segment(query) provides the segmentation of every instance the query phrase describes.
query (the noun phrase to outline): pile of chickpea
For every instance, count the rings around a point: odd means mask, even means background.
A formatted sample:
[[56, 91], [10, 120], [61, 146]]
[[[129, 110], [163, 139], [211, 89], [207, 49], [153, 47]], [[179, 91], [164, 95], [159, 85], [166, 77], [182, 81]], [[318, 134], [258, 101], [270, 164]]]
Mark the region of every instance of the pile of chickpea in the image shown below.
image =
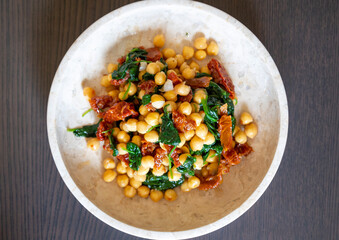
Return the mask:
[[[181, 164], [185, 162], [189, 153], [189, 147], [194, 151], [198, 151], [202, 149], [204, 144], [209, 145], [215, 143], [215, 138], [204, 123], [204, 111], [199, 111], [199, 105], [203, 99], [207, 96], [205, 89], [195, 89], [192, 103], [186, 102], [177, 102], [178, 96], [187, 96], [192, 88], [183, 82], [174, 86], [173, 90], [166, 91], [162, 94], [154, 94], [151, 98], [151, 103], [154, 108], [161, 109], [166, 105], [169, 112], [176, 110], [195, 121], [197, 129], [188, 131], [179, 134], [181, 142], [177, 147], [181, 149], [183, 153], [178, 157]], [[138, 171], [135, 171], [122, 162], [117, 163], [111, 158], [106, 158], [103, 162], [104, 169], [103, 180], [107, 182], [111, 182], [116, 178], [117, 184], [124, 189], [124, 193], [126, 197], [132, 198], [137, 194], [143, 198], [150, 197], [153, 201], [157, 202], [163, 198], [169, 201], [173, 201], [177, 198], [177, 194], [173, 189], [169, 189], [164, 192], [152, 189], [152, 190], [142, 184], [146, 179], [146, 175], [150, 170], [156, 176], [161, 176], [167, 172], [170, 181], [176, 181], [180, 179], [181, 175], [174, 166], [171, 175], [168, 170], [169, 162], [168, 158], [165, 159], [159, 169], [153, 169], [155, 159], [151, 156], [143, 156]], [[142, 77], [146, 72], [155, 75], [154, 80], [157, 86], [161, 86], [165, 84], [168, 74], [173, 72], [183, 79], [193, 79], [198, 72], [211, 74], [207, 66], [200, 66], [193, 58], [199, 61], [205, 59], [207, 55], [217, 55], [219, 50], [216, 42], [212, 41], [208, 43], [204, 37], [199, 37], [194, 40], [194, 48], [190, 46], [184, 46], [181, 54], [177, 54], [172, 48], [163, 48], [162, 53], [168, 67], [167, 75], [161, 70], [165, 66], [160, 61], [144, 64], [140, 67], [139, 80], [142, 80]], [[155, 130], [148, 131], [152, 128], [162, 123], [162, 114], [158, 112], [151, 112], [142, 104], [139, 109], [140, 114], [138, 119], [131, 118], [126, 121], [122, 121], [119, 126], [113, 129], [113, 136], [118, 141], [117, 148], [119, 155], [126, 154], [126, 144], [130, 141], [141, 147], [141, 140], [144, 139], [149, 142], [154, 143], [158, 142], [159, 138], [159, 133]], [[125, 100], [130, 96], [137, 95], [140, 100], [145, 94], [145, 90], [138, 90], [137, 85], [132, 82], [128, 88], [128, 84], [120, 85], [120, 87], [113, 87], [110, 83], [111, 77], [111, 73], [117, 69], [118, 65], [110, 62], [107, 67], [108, 74], [102, 77], [101, 81], [101, 85], [107, 88], [108, 94], [113, 97], [119, 97], [120, 100]], [[212, 149], [204, 165], [202, 156], [195, 155], [196, 161], [194, 165], [194, 170], [201, 170], [201, 174], [204, 176], [216, 174], [218, 166], [218, 157]], [[247, 114], [243, 113], [241, 122], [245, 125], [245, 136], [238, 126], [236, 132], [235, 140], [240, 143], [246, 142], [246, 136], [251, 138], [255, 136], [257, 131], [256, 125], [252, 123], [253, 119], [249, 120]], [[181, 186], [181, 190], [185, 193], [200, 186], [200, 180], [195, 176], [190, 176]], [[155, 47], [161, 48], [165, 45], [165, 37], [161, 34], [154, 37], [153, 42]], [[94, 138], [88, 141], [88, 147], [93, 150], [98, 150], [100, 145], [98, 139]], [[88, 100], [95, 96], [95, 91], [91, 88], [87, 87], [82, 91]], [[134, 134], [131, 139], [129, 132]], [[159, 147], [163, 147], [161, 143]]]

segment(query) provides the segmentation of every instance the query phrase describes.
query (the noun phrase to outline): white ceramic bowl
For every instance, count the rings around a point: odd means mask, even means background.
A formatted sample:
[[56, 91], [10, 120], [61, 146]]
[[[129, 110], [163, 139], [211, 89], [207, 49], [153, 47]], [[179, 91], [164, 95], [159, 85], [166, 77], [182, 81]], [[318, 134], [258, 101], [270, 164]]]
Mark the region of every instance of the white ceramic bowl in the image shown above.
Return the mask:
[[[285, 91], [279, 72], [268, 52], [256, 37], [238, 21], [222, 11], [201, 3], [188, 1], [162, 1], [137, 2], [118, 9], [101, 18], [91, 26], [76, 40], [63, 59], [56, 73], [49, 96], [47, 119], [49, 142], [56, 165], [66, 185], [83, 206], [101, 220], [113, 227], [127, 233], [146, 238], [155, 238], [159, 239], [196, 237], [216, 230], [228, 224], [240, 216], [254, 204], [264, 192], [275, 175], [283, 155], [288, 132], [288, 109]], [[95, 153], [87, 149], [85, 139], [75, 137], [65, 129], [91, 124], [97, 121], [93, 113], [81, 117], [82, 113], [89, 108], [89, 104], [82, 95], [83, 86], [92, 86], [99, 95], [103, 90], [99, 83], [107, 63], [115, 61], [133, 47], [142, 45], [146, 47], [152, 46], [153, 35], [162, 32], [166, 37], [166, 46], [181, 51], [184, 44], [191, 44], [194, 37], [204, 34], [207, 39], [214, 39], [218, 44], [220, 49], [218, 57], [228, 70], [234, 82], [239, 102], [236, 108], [236, 115], [245, 110], [251, 112], [260, 129], [256, 138], [250, 142], [255, 152], [245, 159], [239, 165], [232, 167], [230, 173], [226, 174], [221, 187], [206, 192], [197, 190], [186, 193], [179, 193], [177, 201], [171, 202], [163, 200], [158, 203], [136, 197], [132, 199], [125, 198], [122, 190], [115, 183], [107, 184], [101, 178], [103, 171], [101, 160], [108, 154], [101, 150]]]

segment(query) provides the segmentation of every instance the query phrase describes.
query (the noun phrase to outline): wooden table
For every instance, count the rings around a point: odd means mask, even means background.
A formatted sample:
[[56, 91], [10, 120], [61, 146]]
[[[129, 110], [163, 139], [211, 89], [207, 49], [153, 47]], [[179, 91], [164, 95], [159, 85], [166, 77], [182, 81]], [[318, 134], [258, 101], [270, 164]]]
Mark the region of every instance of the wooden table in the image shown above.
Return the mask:
[[[255, 205], [237, 220], [224, 228], [197, 239], [339, 239], [339, 105], [339, 5], [337, 0], [314, 1], [310, 0], [291, 1], [251, 0], [206, 0], [205, 2], [228, 13], [246, 25], [263, 43], [271, 54], [279, 69], [286, 89], [290, 115], [289, 136], [283, 160], [275, 178], [267, 190]], [[62, 180], [54, 164], [49, 147], [46, 128], [46, 113], [49, 90], [58, 65], [68, 49], [78, 36], [96, 20], [115, 9], [133, 1], [125, 0], [108, 1], [72, 0], [0, 0], [0, 54], [1, 98], [0, 177], [0, 239], [137, 239], [110, 227], [94, 217], [74, 198]]]

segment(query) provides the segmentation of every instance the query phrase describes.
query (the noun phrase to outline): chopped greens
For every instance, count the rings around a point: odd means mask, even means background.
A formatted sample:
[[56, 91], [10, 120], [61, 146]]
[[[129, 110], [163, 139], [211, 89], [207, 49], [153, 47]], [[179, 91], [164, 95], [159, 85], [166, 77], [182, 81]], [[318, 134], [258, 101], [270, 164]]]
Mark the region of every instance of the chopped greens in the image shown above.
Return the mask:
[[205, 113], [204, 121], [207, 126], [209, 131], [213, 134], [216, 140], [218, 140], [220, 139], [220, 135], [217, 129], [217, 123], [219, 119], [218, 114], [218, 106], [213, 106], [215, 107], [210, 108], [207, 103], [207, 98], [203, 99], [202, 100], [203, 109]]
[[138, 170], [140, 165], [141, 165], [141, 160], [142, 156], [140, 148], [134, 143], [130, 142], [128, 142], [127, 145], [127, 149], [126, 149], [129, 154], [129, 167], [136, 171]]
[[68, 132], [73, 132], [74, 135], [78, 137], [88, 137], [88, 138], [92, 137], [96, 137], [97, 129], [101, 120], [97, 123], [97, 124], [85, 126], [84, 127], [71, 129], [67, 129]]
[[143, 73], [142, 79], [145, 80], [154, 80], [155, 74], [151, 74], [147, 72], [144, 74]]
[[159, 124], [154, 126], [153, 126], [148, 130], [145, 132], [147, 133], [151, 131], [155, 128], [157, 128], [161, 125]]
[[146, 179], [143, 183], [143, 185], [145, 185], [151, 189], [154, 189], [162, 191], [163, 190], [172, 189], [180, 185], [184, 182], [184, 175], [177, 181], [169, 181], [168, 174], [165, 174], [161, 176], [154, 176], [150, 171], [147, 175]]
[[90, 109], [89, 109], [82, 114], [82, 117], [86, 116], [85, 115], [93, 110], [91, 107]]
[[204, 145], [202, 149], [203, 150], [195, 151], [190, 151], [191, 155], [201, 155], [203, 159], [204, 165], [209, 154], [210, 150], [214, 150], [216, 152], [215, 155], [220, 156], [221, 156], [223, 148], [220, 143], [220, 142], [209, 145]]
[[129, 83], [128, 87], [123, 96], [123, 100], [124, 99], [128, 96], [128, 93], [130, 89], [132, 83], [130, 80]]
[[114, 139], [112, 134], [114, 133], [112, 132], [113, 133], [108, 136], [111, 150], [113, 150], [113, 156], [117, 156], [119, 154], [117, 149], [116, 146]]
[[211, 77], [211, 75], [206, 73], [202, 73], [204, 72], [200, 73], [196, 73], [195, 79], [196, 78], [198, 78], [206, 76]]
[[188, 155], [186, 161], [181, 165], [177, 168], [178, 172], [182, 173], [183, 174], [187, 173], [192, 176], [194, 176], [194, 170], [193, 165], [196, 161], [196, 158], [192, 156]]
[[145, 94], [142, 98], [142, 105], [146, 105], [150, 103], [151, 101], [151, 95], [149, 94]]
[[167, 108], [167, 104], [164, 108], [164, 114], [161, 119], [162, 119], [162, 123], [160, 127], [160, 131], [159, 142], [162, 143], [169, 145], [175, 146], [179, 145], [181, 141], [179, 135], [178, 130], [176, 129], [172, 120], [170, 117], [170, 115], [166, 109]]
[[167, 75], [168, 68], [168, 64], [166, 62], [162, 57], [160, 60], [160, 62], [165, 66], [160, 70], [162, 71]]

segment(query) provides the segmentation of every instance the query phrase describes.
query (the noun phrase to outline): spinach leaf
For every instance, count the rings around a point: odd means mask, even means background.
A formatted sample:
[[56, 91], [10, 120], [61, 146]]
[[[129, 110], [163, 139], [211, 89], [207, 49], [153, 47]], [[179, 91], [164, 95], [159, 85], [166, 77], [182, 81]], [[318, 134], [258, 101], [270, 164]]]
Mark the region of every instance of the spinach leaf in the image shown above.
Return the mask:
[[203, 109], [205, 113], [204, 121], [207, 126], [209, 131], [213, 134], [217, 141], [218, 140], [220, 139], [220, 135], [217, 129], [217, 123], [219, 119], [217, 106], [210, 108], [207, 103], [207, 98], [203, 99], [202, 100]]
[[198, 151], [194, 151], [190, 150], [191, 155], [201, 155], [203, 159], [204, 165], [209, 154], [210, 150], [214, 150], [216, 152], [215, 155], [220, 156], [222, 153], [223, 148], [220, 143], [220, 141], [217, 141], [217, 142], [211, 145], [204, 145], [202, 149], [203, 150]]
[[155, 74], [151, 74], [147, 72], [144, 74], [143, 73], [142, 79], [145, 80], [154, 80]]
[[168, 64], [166, 62], [162, 57], [160, 60], [160, 62], [164, 65], [163, 69], [160, 70], [162, 71], [167, 75], [168, 68]]
[[218, 97], [223, 99], [224, 100], [229, 97], [229, 93], [225, 90], [221, 88], [218, 84], [212, 81], [210, 81], [210, 84], [208, 88], [207, 86], [207, 91], [209, 95], [214, 95]]
[[127, 151], [129, 154], [129, 167], [133, 168], [132, 169], [137, 171], [138, 170], [140, 165], [141, 165], [141, 160], [142, 156], [140, 148], [134, 143], [130, 142], [128, 142], [127, 145]]
[[206, 73], [196, 73], [195, 78], [198, 78], [206, 76], [211, 77], [211, 75]]
[[161, 123], [160, 131], [159, 142], [162, 143], [170, 145], [175, 146], [179, 145], [181, 141], [179, 135], [178, 131], [174, 126], [174, 124], [171, 118], [170, 119], [170, 115], [166, 109], [167, 105], [164, 108], [164, 114], [161, 119], [162, 119], [162, 125]]
[[97, 130], [100, 122], [102, 121], [100, 119], [99, 122], [97, 124], [81, 127], [82, 128], [67, 129], [68, 132], [73, 132], [74, 135], [78, 137], [88, 137], [88, 138], [92, 137], [96, 137]]
[[146, 179], [143, 183], [143, 185], [145, 185], [152, 189], [160, 190], [160, 191], [174, 188], [180, 185], [184, 182], [184, 175], [177, 181], [169, 181], [168, 176], [168, 174], [165, 174], [161, 176], [154, 176], [150, 171], [147, 175]]
[[150, 103], [151, 101], [151, 95], [149, 94], [145, 94], [142, 98], [142, 105], [146, 105]]
[[193, 165], [196, 161], [196, 158], [192, 156], [189, 155], [184, 163], [177, 168], [178, 172], [182, 173], [183, 174], [187, 173], [192, 176], [194, 176], [194, 170]]
[[111, 133], [108, 137], [109, 139], [110, 147], [113, 151], [113, 156], [117, 156], [119, 154], [117, 149], [116, 146], [113, 135]]

